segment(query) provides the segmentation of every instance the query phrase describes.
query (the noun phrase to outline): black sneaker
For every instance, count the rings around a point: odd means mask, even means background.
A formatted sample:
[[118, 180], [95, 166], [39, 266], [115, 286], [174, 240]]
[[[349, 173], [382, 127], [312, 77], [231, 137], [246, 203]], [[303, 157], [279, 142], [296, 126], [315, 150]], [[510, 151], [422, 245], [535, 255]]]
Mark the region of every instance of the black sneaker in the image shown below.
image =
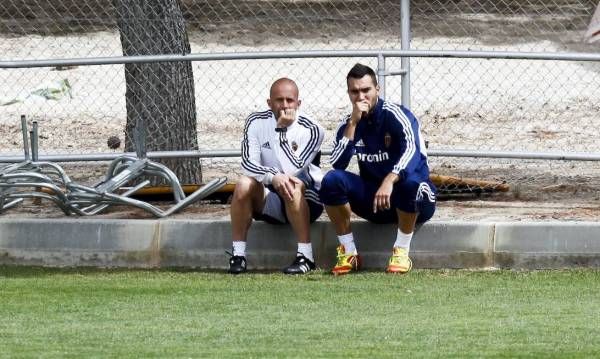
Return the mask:
[[288, 274], [304, 274], [310, 271], [315, 269], [316, 267], [315, 263], [310, 260], [303, 255], [299, 253], [291, 265], [283, 269], [283, 273]]
[[243, 256], [237, 256], [231, 255], [229, 262], [230, 267], [228, 272], [232, 274], [238, 274], [243, 273], [247, 271], [247, 267], [246, 258]]

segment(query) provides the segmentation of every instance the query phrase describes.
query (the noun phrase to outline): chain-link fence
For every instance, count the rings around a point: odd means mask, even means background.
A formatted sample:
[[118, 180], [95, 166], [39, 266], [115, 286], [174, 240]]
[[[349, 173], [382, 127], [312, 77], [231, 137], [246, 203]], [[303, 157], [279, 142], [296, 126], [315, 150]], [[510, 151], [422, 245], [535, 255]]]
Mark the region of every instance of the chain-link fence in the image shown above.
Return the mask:
[[[514, 152], [573, 152], [600, 153], [594, 129], [600, 121], [600, 113], [598, 84], [600, 80], [600, 63], [517, 60], [454, 59], [416, 58], [412, 60], [412, 108], [420, 116], [433, 147], [452, 149], [509, 151]], [[425, 49], [538, 52], [598, 52], [599, 46], [584, 43], [583, 36], [598, 1], [537, 0], [529, 1], [412, 1], [413, 48]], [[524, 196], [547, 197], [573, 195], [580, 197], [597, 197], [593, 193], [599, 184], [598, 177], [600, 167], [597, 162], [510, 160], [459, 160], [444, 158], [431, 158], [437, 172], [451, 174], [458, 171], [468, 176], [506, 180], [515, 187], [522, 187]]]
[[[552, 61], [415, 58], [411, 60], [411, 107], [420, 119], [431, 149], [448, 149], [544, 152], [600, 152], [594, 138], [599, 112], [600, 64]], [[258, 51], [400, 49], [400, 0], [230, 0], [194, 1], [181, 1], [181, 11], [192, 53], [245, 52]], [[0, 154], [19, 155], [19, 115], [40, 121], [42, 153], [96, 153], [109, 151], [105, 142], [112, 134], [124, 139], [126, 119], [134, 111], [126, 106], [127, 89], [124, 65], [108, 65], [0, 70], [0, 102]], [[349, 108], [344, 81], [347, 70], [358, 61], [377, 67], [377, 58], [298, 59], [209, 61], [192, 63], [196, 127], [200, 150], [237, 149], [244, 119], [250, 112], [265, 108], [270, 82], [285, 75], [299, 82], [304, 111], [315, 116], [328, 131], [324, 146], [329, 148], [336, 123]], [[159, 44], [170, 43], [170, 29], [178, 22], [165, 8], [179, 3], [174, 0], [148, 1], [138, 0], [5, 0], [0, 6], [1, 60], [48, 59], [118, 56], [125, 54], [173, 53], [177, 51], [156, 45], [129, 53], [123, 49], [124, 24], [135, 22], [147, 29], [146, 37], [155, 38]], [[598, 52], [598, 45], [583, 44], [583, 36], [597, 0], [456, 1], [411, 1], [412, 48], [423, 50], [486, 50], [558, 52]], [[600, 166], [595, 162], [562, 162], [432, 157], [431, 164], [436, 173], [497, 180], [544, 190], [577, 181], [577, 188], [592, 187]], [[165, 123], [167, 128], [177, 128], [179, 119], [171, 116], [178, 103], [158, 101], [153, 108], [166, 116], [145, 119], [160, 122], [147, 136], [160, 145]], [[202, 159], [204, 174], [238, 172], [238, 159]], [[386, 98], [400, 102], [400, 77], [387, 77]], [[400, 70], [400, 59], [387, 59], [388, 69]], [[177, 73], [165, 73], [163, 77], [177, 81]], [[156, 98], [162, 96], [157, 86], [151, 86]]]

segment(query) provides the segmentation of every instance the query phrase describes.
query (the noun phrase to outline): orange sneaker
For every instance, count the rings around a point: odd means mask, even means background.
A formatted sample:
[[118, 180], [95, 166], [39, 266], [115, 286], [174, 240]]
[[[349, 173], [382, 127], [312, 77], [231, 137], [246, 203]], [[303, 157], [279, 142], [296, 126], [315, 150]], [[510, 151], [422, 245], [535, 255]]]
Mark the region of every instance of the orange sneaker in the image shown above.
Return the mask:
[[360, 258], [358, 254], [353, 254], [349, 255], [345, 254], [345, 249], [343, 245], [337, 246], [337, 261], [335, 266], [331, 272], [335, 275], [343, 275], [348, 273], [352, 271], [356, 271], [360, 269]]
[[408, 255], [408, 253], [405, 248], [393, 247], [393, 253], [389, 260], [386, 272], [391, 273], [397, 273], [402, 274], [406, 273], [410, 271], [412, 267], [412, 262]]

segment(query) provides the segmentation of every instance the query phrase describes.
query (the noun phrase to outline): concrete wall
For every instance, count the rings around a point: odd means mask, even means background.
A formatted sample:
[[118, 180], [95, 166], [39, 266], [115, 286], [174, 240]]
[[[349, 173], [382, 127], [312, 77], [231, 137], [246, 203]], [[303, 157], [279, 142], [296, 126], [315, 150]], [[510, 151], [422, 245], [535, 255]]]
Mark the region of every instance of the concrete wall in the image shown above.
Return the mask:
[[[0, 219], [0, 264], [58, 266], [138, 267], [142, 268], [165, 267], [189, 267], [205, 269], [226, 269], [228, 257], [225, 253], [231, 246], [229, 221], [189, 220], [105, 220], [78, 218], [61, 219]], [[437, 222], [433, 221], [420, 228], [413, 239], [411, 253], [415, 268], [559, 268], [585, 266], [600, 267], [600, 224], [589, 222], [488, 223], [454, 222]], [[272, 225], [259, 222], [253, 224], [248, 240], [249, 269], [279, 269], [290, 263], [297, 249], [296, 241], [289, 227]], [[374, 225], [360, 220], [352, 224], [361, 256], [366, 269], [384, 269], [397, 231], [393, 225]], [[329, 269], [335, 261], [336, 237], [329, 222], [316, 222], [311, 230], [315, 259], [319, 267]]]

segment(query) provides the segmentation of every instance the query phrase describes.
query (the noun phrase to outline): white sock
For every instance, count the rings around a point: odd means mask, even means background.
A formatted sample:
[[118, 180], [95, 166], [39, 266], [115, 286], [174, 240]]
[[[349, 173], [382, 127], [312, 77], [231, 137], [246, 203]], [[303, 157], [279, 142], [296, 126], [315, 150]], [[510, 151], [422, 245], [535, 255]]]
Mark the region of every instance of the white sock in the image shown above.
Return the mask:
[[406, 249], [407, 253], [410, 249], [410, 244], [413, 236], [413, 232], [406, 234], [401, 231], [398, 229], [397, 233], [397, 237], [395, 243], [394, 242], [394, 247], [398, 247]]
[[246, 248], [246, 242], [244, 241], [233, 241], [233, 255], [236, 256], [245, 256]]
[[308, 243], [298, 243], [298, 253], [302, 254], [303, 255], [308, 259], [313, 262], [314, 262], [312, 248], [312, 246], [310, 242]]
[[340, 243], [344, 246], [346, 255], [353, 255], [357, 254], [357, 250], [355, 244], [353, 236], [353, 232], [347, 234], [338, 236], [338, 239]]

